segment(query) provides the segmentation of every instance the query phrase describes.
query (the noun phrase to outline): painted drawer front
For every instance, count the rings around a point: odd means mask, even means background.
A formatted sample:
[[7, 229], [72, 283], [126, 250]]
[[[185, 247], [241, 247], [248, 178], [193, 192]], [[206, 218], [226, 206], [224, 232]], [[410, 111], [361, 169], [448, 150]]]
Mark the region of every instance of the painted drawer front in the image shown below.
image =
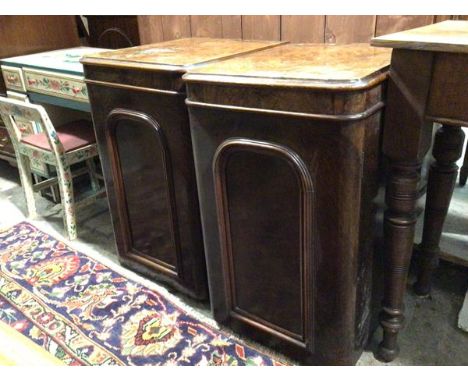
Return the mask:
[[26, 92], [26, 90], [22, 72], [21, 68], [6, 66], [2, 65], [1, 68], [5, 84], [7, 89], [15, 90], [23, 92]]
[[70, 75], [66, 75], [24, 68], [24, 72], [26, 88], [29, 91], [50, 95], [62, 98], [85, 102], [88, 102], [88, 95], [86, 85], [82, 77]]

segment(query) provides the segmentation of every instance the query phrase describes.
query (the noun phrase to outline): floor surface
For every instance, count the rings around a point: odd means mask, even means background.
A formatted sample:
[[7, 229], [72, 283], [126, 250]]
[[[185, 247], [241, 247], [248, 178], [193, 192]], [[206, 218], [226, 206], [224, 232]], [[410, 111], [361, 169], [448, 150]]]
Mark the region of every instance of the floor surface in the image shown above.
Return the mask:
[[[411, 274], [408, 284], [408, 291], [405, 302], [406, 308], [406, 324], [399, 337], [401, 352], [400, 357], [389, 365], [468, 365], [468, 334], [457, 327], [458, 315], [463, 303], [468, 282], [468, 273], [467, 268], [442, 262], [435, 277], [432, 299], [419, 299], [411, 291], [410, 285], [414, 278]], [[96, 254], [118, 264], [110, 218], [106, 200], [102, 199], [95, 204], [81, 211], [78, 216], [78, 229], [79, 239], [69, 244], [78, 250], [92, 256]], [[16, 168], [10, 166], [5, 161], [0, 161], [0, 228], [10, 226], [24, 220], [26, 211], [24, 199]], [[456, 196], [461, 198], [456, 204], [455, 210], [451, 212], [447, 225], [448, 229], [442, 244], [444, 250], [466, 251], [468, 240], [467, 220], [468, 202], [468, 184], [464, 190], [457, 187]], [[37, 195], [38, 211], [42, 219], [31, 222], [39, 228], [66, 242], [63, 236], [63, 225], [59, 207]], [[374, 335], [369, 346], [360, 359], [357, 365], [384, 365], [373, 358], [372, 352], [381, 337], [380, 328]], [[198, 314], [210, 320], [209, 306], [193, 302], [178, 294], [179, 299]]]

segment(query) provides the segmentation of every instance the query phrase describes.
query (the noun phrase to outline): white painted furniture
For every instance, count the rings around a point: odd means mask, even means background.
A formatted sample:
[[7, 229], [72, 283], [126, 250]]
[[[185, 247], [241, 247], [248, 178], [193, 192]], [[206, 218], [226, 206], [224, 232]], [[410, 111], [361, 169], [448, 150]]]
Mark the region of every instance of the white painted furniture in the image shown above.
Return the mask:
[[[105, 189], [100, 187], [95, 168], [94, 159], [98, 154], [92, 123], [88, 121], [77, 121], [55, 128], [51, 122], [45, 110], [42, 106], [8, 98], [0, 97], [0, 114], [7, 128], [15, 150], [21, 181], [25, 194], [29, 217], [33, 219], [36, 215], [34, 192], [58, 183], [60, 194], [65, 228], [71, 241], [77, 237], [76, 227], [76, 209], [95, 201], [97, 197], [105, 193]], [[54, 166], [56, 170], [56, 176], [36, 184], [33, 184], [31, 176], [31, 162], [37, 162]], [[73, 189], [73, 177], [89, 172], [92, 191], [80, 201], [75, 201]], [[18, 120], [26, 120], [41, 125], [43, 133], [25, 133], [18, 124]], [[70, 165], [86, 161], [86, 166], [72, 174]]]

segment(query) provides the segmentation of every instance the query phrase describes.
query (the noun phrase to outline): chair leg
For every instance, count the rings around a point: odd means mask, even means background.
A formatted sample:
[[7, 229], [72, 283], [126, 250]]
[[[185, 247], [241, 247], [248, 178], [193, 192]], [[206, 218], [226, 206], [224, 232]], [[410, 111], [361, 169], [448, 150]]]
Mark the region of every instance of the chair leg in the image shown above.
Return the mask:
[[73, 180], [71, 172], [70, 167], [61, 168], [63, 166], [57, 166], [57, 171], [59, 187], [61, 197], [61, 201], [63, 213], [64, 226], [66, 231], [68, 235], [69, 240], [73, 240], [77, 238], [76, 223], [76, 219], [74, 199], [73, 184]]
[[97, 177], [96, 176], [96, 166], [94, 160], [94, 158], [90, 158], [86, 160], [86, 163], [88, 170], [90, 178], [92, 190], [95, 192], [99, 190], [100, 188], [99, 182]]
[[28, 212], [28, 216], [31, 220], [37, 218], [37, 214], [34, 196], [32, 176], [29, 158], [21, 154], [17, 156], [18, 171], [19, 169], [20, 179], [25, 196], [26, 203]]

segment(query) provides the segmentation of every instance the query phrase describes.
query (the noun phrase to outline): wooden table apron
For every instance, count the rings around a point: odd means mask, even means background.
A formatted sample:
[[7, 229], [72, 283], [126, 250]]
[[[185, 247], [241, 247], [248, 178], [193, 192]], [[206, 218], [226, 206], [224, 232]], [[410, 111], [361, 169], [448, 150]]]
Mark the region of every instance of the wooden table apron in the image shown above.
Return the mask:
[[356, 89], [316, 89], [212, 83], [204, 83], [202, 78], [190, 73], [184, 77], [187, 81], [189, 110], [205, 243], [212, 308], [216, 320], [230, 326], [244, 335], [253, 338], [306, 364], [355, 364], [369, 333], [372, 291], [371, 287], [374, 215], [373, 200], [377, 191], [378, 158], [384, 81]]
[[462, 153], [463, 133], [460, 126], [468, 124], [468, 104], [466, 100], [466, 89], [468, 89], [468, 55], [464, 53], [454, 53], [405, 49], [394, 49], [392, 56], [384, 132], [383, 151], [389, 160], [390, 172], [387, 182], [386, 195], [387, 210], [385, 214], [385, 226], [386, 288], [384, 306], [381, 317], [381, 323], [384, 329], [384, 339], [379, 350], [380, 357], [387, 361], [393, 360], [398, 353], [397, 335], [403, 324], [403, 300], [409, 263], [413, 251], [414, 229], [416, 221], [415, 211], [418, 194], [417, 186], [420, 176], [421, 163], [431, 144], [433, 122], [439, 122], [443, 124], [436, 134], [433, 153], [436, 160], [430, 170], [428, 184], [423, 240], [420, 247], [422, 266], [415, 292], [427, 296], [430, 286], [430, 276], [437, 263], [438, 247], [445, 217], [447, 213], [457, 174], [456, 162]]

